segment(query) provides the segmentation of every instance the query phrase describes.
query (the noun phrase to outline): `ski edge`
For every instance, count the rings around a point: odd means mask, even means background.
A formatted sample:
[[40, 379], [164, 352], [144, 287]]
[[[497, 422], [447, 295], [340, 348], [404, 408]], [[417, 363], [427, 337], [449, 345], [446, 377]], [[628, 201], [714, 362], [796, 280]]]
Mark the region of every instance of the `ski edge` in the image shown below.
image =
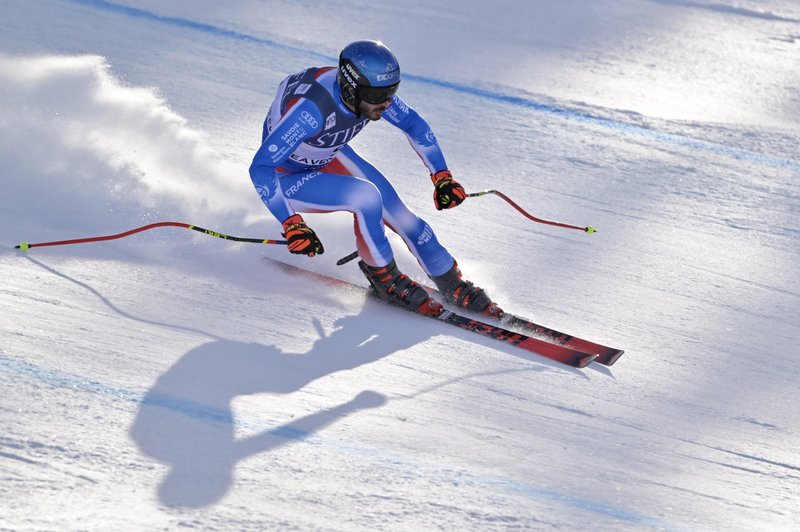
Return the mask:
[[506, 316], [501, 320], [508, 326], [528, 330], [540, 335], [544, 336], [561, 345], [562, 345], [598, 355], [596, 362], [603, 365], [611, 366], [624, 354], [624, 350], [593, 342], [580, 337], [573, 336], [536, 323], [526, 318], [506, 312]]

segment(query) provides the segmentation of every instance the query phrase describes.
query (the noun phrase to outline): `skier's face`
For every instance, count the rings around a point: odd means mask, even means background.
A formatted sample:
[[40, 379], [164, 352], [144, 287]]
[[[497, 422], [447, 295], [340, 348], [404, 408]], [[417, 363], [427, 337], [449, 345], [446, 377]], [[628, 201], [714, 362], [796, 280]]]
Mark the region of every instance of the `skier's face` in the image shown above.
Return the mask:
[[390, 106], [392, 101], [391, 99], [387, 99], [385, 102], [378, 104], [372, 104], [362, 101], [359, 104], [360, 113], [373, 121], [378, 121], [385, 110]]

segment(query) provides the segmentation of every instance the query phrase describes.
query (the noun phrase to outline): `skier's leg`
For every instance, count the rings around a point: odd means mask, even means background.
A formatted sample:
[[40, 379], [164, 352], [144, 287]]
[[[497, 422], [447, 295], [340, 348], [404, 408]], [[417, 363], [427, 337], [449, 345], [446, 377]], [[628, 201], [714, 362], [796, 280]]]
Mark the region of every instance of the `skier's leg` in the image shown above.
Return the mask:
[[279, 178], [282, 189], [292, 208], [298, 212], [312, 213], [346, 211], [353, 213], [355, 229], [359, 253], [365, 261], [374, 266], [384, 266], [393, 260], [393, 253], [385, 234], [382, 219], [383, 207], [379, 190], [369, 181], [345, 174], [335, 173], [334, 169], [325, 168], [321, 171], [310, 171], [284, 174]]
[[343, 165], [335, 161], [319, 171], [286, 174], [280, 177], [281, 187], [292, 208], [301, 212], [319, 212], [348, 211], [353, 213], [358, 250], [362, 259], [358, 264], [378, 296], [392, 303], [413, 309], [419, 312], [436, 314], [442, 311], [441, 305], [433, 301], [422, 287], [399, 271], [393, 258], [392, 250], [384, 232], [382, 196], [377, 187], [367, 180], [351, 175]]
[[383, 221], [402, 238], [425, 272], [430, 276], [440, 275], [445, 273], [453, 267], [455, 261], [446, 248], [440, 244], [432, 228], [405, 205], [392, 185], [380, 171], [355, 152], [350, 146], [344, 146], [331, 164], [335, 165], [338, 171], [369, 180], [380, 192], [383, 204]]
[[345, 146], [336, 157], [335, 162], [348, 172], [368, 180], [380, 191], [383, 203], [383, 219], [389, 227], [404, 239], [410, 251], [414, 254], [421, 266], [449, 301], [461, 308], [494, 316], [502, 315], [502, 311], [488, 296], [483, 289], [464, 279], [456, 262], [452, 256], [439, 242], [430, 226], [410, 210], [400, 198], [393, 186], [383, 174], [349, 147]]

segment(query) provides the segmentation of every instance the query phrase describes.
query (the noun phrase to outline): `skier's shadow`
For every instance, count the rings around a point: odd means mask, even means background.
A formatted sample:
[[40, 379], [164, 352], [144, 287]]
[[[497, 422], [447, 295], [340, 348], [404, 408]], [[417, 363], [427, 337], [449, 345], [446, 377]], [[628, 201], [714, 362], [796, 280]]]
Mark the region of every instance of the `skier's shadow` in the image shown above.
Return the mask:
[[[419, 325], [404, 327], [364, 317], [382, 303], [368, 300], [360, 314], [340, 319], [336, 323], [337, 329], [328, 336], [322, 336], [306, 354], [284, 353], [275, 346], [216, 339], [191, 350], [157, 380], [142, 402], [130, 433], [142, 452], [166, 465], [169, 469], [159, 487], [159, 501], [168, 506], [204, 507], [219, 501], [230, 489], [236, 464], [245, 458], [304, 439], [334, 422], [362, 409], [379, 407], [388, 399], [381, 394], [366, 390], [347, 402], [242, 439], [235, 439], [232, 400], [239, 396], [260, 393], [289, 394], [324, 376], [372, 362], [423, 341], [436, 333], [434, 328]], [[410, 315], [399, 319], [415, 319]]]

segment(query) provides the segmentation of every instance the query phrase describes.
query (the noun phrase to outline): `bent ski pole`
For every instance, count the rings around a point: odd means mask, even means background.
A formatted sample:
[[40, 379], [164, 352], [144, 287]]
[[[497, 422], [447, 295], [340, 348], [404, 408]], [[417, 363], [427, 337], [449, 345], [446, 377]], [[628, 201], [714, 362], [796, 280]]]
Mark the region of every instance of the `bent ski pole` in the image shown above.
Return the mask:
[[468, 192], [467, 197], [478, 197], [490, 194], [495, 194], [504, 200], [526, 217], [534, 222], [566, 228], [580, 230], [590, 234], [597, 232], [597, 231], [594, 227], [590, 226], [583, 227], [575, 225], [554, 221], [544, 219], [533, 216], [527, 212], [504, 194], [496, 190], [486, 190], [481, 192], [469, 193]]
[[[590, 234], [597, 232], [595, 228], [591, 226], [584, 227], [555, 221], [548, 220], [536, 217], [530, 214], [501, 192], [494, 190], [486, 190], [480, 192], [468, 193], [466, 197], [478, 197], [490, 194], [495, 194], [503, 199], [522, 214], [530, 220], [540, 223], [560, 227], [580, 230]], [[358, 257], [358, 252], [356, 251], [344, 257], [343, 257], [336, 262], [337, 265], [343, 265], [353, 260]]]
[[272, 244], [285, 245], [288, 243], [284, 240], [276, 240], [236, 237], [227, 235], [186, 223], [178, 222], [158, 222], [133, 229], [119, 234], [50, 242], [34, 243], [23, 242], [15, 247], [24, 251], [36, 247], [67, 245], [120, 239], [140, 232], [159, 227], [168, 227], [166, 226], [186, 228], [219, 238], [232, 241], [265, 244]]

